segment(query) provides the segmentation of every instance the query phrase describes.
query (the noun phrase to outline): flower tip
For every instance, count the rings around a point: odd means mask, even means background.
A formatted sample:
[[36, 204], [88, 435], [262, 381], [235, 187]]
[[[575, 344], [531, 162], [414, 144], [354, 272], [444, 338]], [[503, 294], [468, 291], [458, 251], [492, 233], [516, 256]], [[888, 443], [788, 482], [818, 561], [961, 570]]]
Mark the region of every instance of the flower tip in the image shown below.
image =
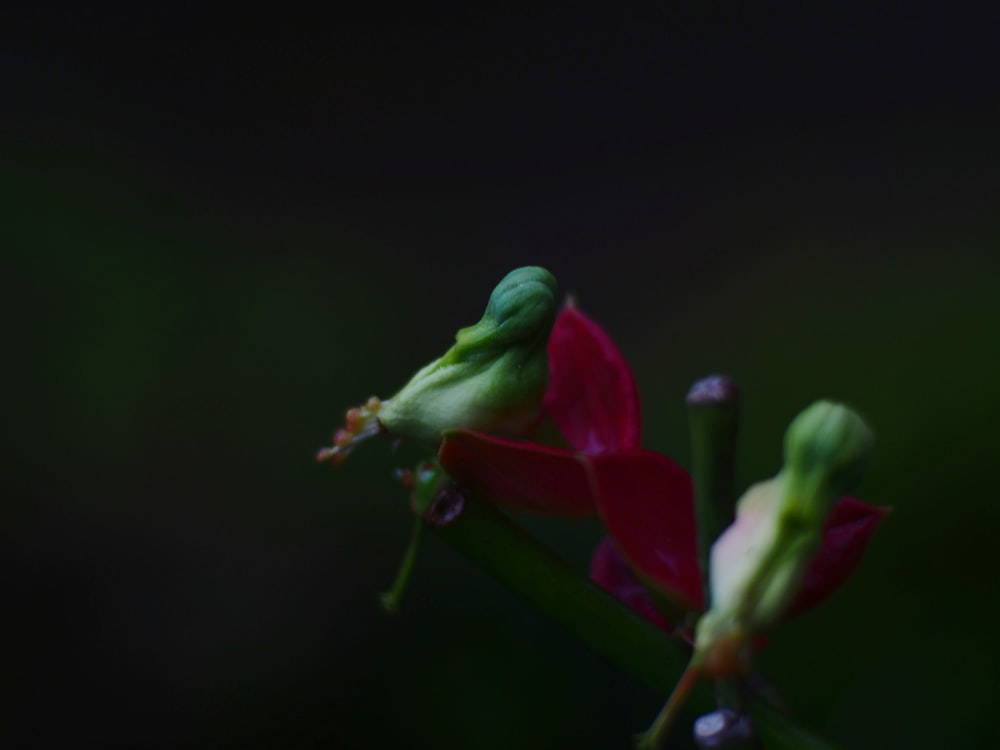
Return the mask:
[[[526, 266], [514, 270], [505, 276], [492, 292], [482, 321], [459, 336], [477, 339], [481, 338], [494, 346], [494, 340], [507, 344], [525, 339], [531, 339], [541, 332], [547, 337], [556, 314], [556, 297], [557, 283], [550, 271], [538, 266]], [[482, 336], [483, 332], [491, 335]]]
[[337, 446], [330, 446], [319, 449], [316, 455], [316, 460], [321, 463], [331, 461], [336, 465], [342, 461], [344, 457]]
[[828, 487], [834, 496], [847, 492], [859, 483], [867, 468], [871, 456], [873, 440], [872, 432], [859, 415], [844, 405], [828, 401], [817, 401], [797, 416], [787, 429], [785, 440], [785, 463], [790, 472], [803, 476], [812, 476]]
[[345, 414], [344, 426], [336, 431], [333, 436], [333, 445], [321, 448], [316, 455], [316, 460], [320, 463], [330, 461], [335, 467], [343, 462], [353, 450], [357, 444], [381, 432], [383, 428], [378, 419], [378, 414], [384, 404], [376, 397], [372, 395], [363, 406], [349, 408]]
[[739, 397], [739, 389], [734, 380], [725, 375], [716, 374], [700, 379], [692, 385], [686, 397], [686, 401], [689, 406], [702, 406], [725, 405], [735, 403]]

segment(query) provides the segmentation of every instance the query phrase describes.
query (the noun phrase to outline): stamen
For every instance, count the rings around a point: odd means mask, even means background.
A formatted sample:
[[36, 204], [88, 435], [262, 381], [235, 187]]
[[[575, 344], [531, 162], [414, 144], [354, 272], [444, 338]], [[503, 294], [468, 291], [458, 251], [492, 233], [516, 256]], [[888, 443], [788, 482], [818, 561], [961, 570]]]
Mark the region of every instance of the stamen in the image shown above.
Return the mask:
[[383, 404], [377, 397], [373, 396], [363, 406], [350, 408], [345, 414], [344, 427], [335, 432], [332, 439], [333, 445], [320, 449], [316, 457], [319, 462], [331, 461], [334, 465], [339, 465], [351, 453], [358, 443], [382, 432], [383, 428], [378, 420], [377, 415]]

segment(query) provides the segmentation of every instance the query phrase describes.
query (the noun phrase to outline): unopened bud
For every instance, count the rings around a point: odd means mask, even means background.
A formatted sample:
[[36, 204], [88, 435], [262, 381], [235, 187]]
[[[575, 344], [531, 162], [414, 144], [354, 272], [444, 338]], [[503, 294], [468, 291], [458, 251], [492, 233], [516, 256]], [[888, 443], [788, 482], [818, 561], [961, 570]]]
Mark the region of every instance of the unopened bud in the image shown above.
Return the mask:
[[462, 329], [456, 335], [456, 343], [444, 356], [420, 370], [397, 394], [383, 404], [378, 417], [382, 425], [389, 433], [436, 445], [445, 429], [462, 428], [511, 434], [522, 433], [536, 421], [548, 382], [547, 342], [556, 314], [556, 281], [549, 272], [539, 267], [523, 267], [508, 274], [492, 293], [483, 318], [476, 325]]
[[338, 463], [361, 441], [381, 432], [437, 446], [445, 429], [463, 428], [518, 436], [527, 432], [537, 421], [548, 382], [549, 374], [546, 346], [556, 315], [556, 283], [554, 277], [541, 267], [523, 267], [509, 273], [492, 292], [482, 319], [477, 324], [457, 331], [455, 343], [441, 358], [420, 369], [392, 399], [381, 401], [373, 397], [365, 406], [347, 411], [344, 428], [336, 432], [333, 446], [320, 450], [318, 460]]
[[744, 659], [723, 659], [730, 654], [747, 654], [746, 647], [755, 634], [770, 627], [780, 618], [799, 589], [807, 567], [821, 545], [825, 515], [836, 498], [856, 485], [867, 467], [873, 436], [861, 418], [843, 406], [820, 400], [801, 413], [787, 429], [785, 443], [785, 465], [776, 477], [751, 487], [738, 502], [736, 520], [717, 540], [711, 549], [711, 608], [697, 625], [697, 647], [707, 668], [722, 663], [719, 673], [745, 668]]
[[785, 437], [785, 473], [789, 481], [789, 489], [800, 494], [786, 493], [788, 502], [797, 506], [806, 501], [814, 503], [815, 507], [796, 507], [797, 512], [824, 516], [831, 502], [859, 483], [869, 464], [873, 439], [871, 431], [858, 415], [845, 406], [827, 401], [818, 401], [799, 414], [787, 429]]

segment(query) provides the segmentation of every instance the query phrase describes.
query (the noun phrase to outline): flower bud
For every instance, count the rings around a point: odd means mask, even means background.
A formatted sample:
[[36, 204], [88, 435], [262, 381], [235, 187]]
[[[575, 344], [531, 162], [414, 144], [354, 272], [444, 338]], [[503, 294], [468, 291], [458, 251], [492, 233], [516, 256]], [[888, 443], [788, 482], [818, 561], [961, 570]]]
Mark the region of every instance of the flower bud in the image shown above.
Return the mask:
[[873, 440], [871, 431], [858, 415], [845, 406], [827, 401], [818, 401], [799, 414], [786, 431], [785, 440], [785, 473], [789, 479], [785, 502], [799, 513], [823, 517], [834, 500], [858, 484], [868, 466]]
[[744, 647], [755, 634], [770, 627], [779, 619], [798, 590], [807, 567], [821, 544], [824, 519], [834, 500], [859, 482], [867, 466], [873, 440], [870, 430], [856, 414], [843, 406], [821, 400], [803, 411], [790, 425], [785, 435], [785, 465], [776, 477], [751, 487], [738, 502], [736, 520], [713, 545], [711, 555], [711, 609], [698, 625], [697, 646], [706, 664], [726, 664], [719, 672], [734, 671], [739, 665], [722, 656], [750, 653]]
[[523, 267], [510, 272], [492, 292], [482, 319], [477, 324], [457, 331], [455, 344], [439, 359], [424, 367], [392, 398], [384, 402], [373, 396], [365, 406], [347, 410], [344, 427], [335, 433], [333, 446], [321, 449], [316, 458], [338, 464], [363, 440], [380, 433], [413, 439], [437, 447], [445, 430], [461, 428], [520, 436], [536, 423], [550, 377], [546, 346], [556, 315], [556, 283], [554, 277], [541, 267]]
[[483, 317], [477, 324], [457, 331], [455, 344], [439, 359], [423, 368], [394, 396], [383, 404], [378, 418], [382, 426], [392, 434], [437, 446], [445, 429], [462, 428], [517, 435], [527, 430], [536, 420], [548, 382], [547, 342], [556, 314], [556, 281], [549, 272], [539, 267], [523, 267], [508, 274], [493, 291]]

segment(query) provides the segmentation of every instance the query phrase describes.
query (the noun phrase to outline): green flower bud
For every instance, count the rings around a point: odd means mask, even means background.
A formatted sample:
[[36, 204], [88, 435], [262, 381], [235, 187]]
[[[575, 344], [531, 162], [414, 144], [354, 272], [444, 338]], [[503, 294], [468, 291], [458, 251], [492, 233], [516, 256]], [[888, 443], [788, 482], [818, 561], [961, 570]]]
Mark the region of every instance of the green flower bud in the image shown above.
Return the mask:
[[548, 384], [547, 343], [556, 314], [556, 281], [549, 272], [539, 267], [523, 267], [508, 274], [493, 291], [483, 317], [477, 324], [457, 331], [455, 344], [439, 359], [423, 368], [394, 396], [382, 405], [378, 420], [390, 433], [434, 445], [440, 442], [443, 430], [462, 427], [491, 432], [518, 434], [526, 430], [536, 419]]
[[478, 323], [457, 332], [456, 343], [438, 362], [443, 365], [458, 363], [464, 360], [488, 360], [507, 353], [520, 362], [536, 356], [539, 347], [544, 352], [556, 314], [556, 282], [551, 273], [541, 267], [522, 267], [511, 272], [499, 283], [492, 293], [482, 319]]
[[820, 400], [801, 413], [790, 425], [785, 435], [785, 465], [775, 478], [752, 486], [738, 502], [736, 520], [714, 543], [711, 554], [712, 607], [698, 625], [697, 648], [704, 654], [705, 663], [725, 663], [724, 669], [731, 669], [731, 654], [743, 653], [753, 635], [772, 626], [783, 613], [798, 590], [807, 567], [821, 544], [824, 519], [834, 500], [859, 482], [868, 464], [873, 436], [861, 418], [844, 406]]
[[790, 425], [785, 436], [785, 472], [789, 479], [786, 502], [804, 515], [817, 514], [822, 519], [835, 499], [857, 485], [867, 469], [871, 453], [873, 438], [871, 431], [858, 415], [845, 406], [827, 401], [819, 401], [807, 408]]
[[384, 402], [374, 397], [364, 406], [347, 411], [344, 428], [334, 434], [334, 445], [318, 452], [318, 460], [340, 462], [362, 439], [383, 432], [437, 446], [446, 429], [463, 428], [514, 435], [526, 433], [538, 417], [549, 378], [547, 343], [556, 315], [556, 283], [553, 276], [541, 267], [523, 267], [510, 272], [493, 291], [481, 321], [457, 332], [455, 343], [441, 358], [420, 369], [396, 395]]

